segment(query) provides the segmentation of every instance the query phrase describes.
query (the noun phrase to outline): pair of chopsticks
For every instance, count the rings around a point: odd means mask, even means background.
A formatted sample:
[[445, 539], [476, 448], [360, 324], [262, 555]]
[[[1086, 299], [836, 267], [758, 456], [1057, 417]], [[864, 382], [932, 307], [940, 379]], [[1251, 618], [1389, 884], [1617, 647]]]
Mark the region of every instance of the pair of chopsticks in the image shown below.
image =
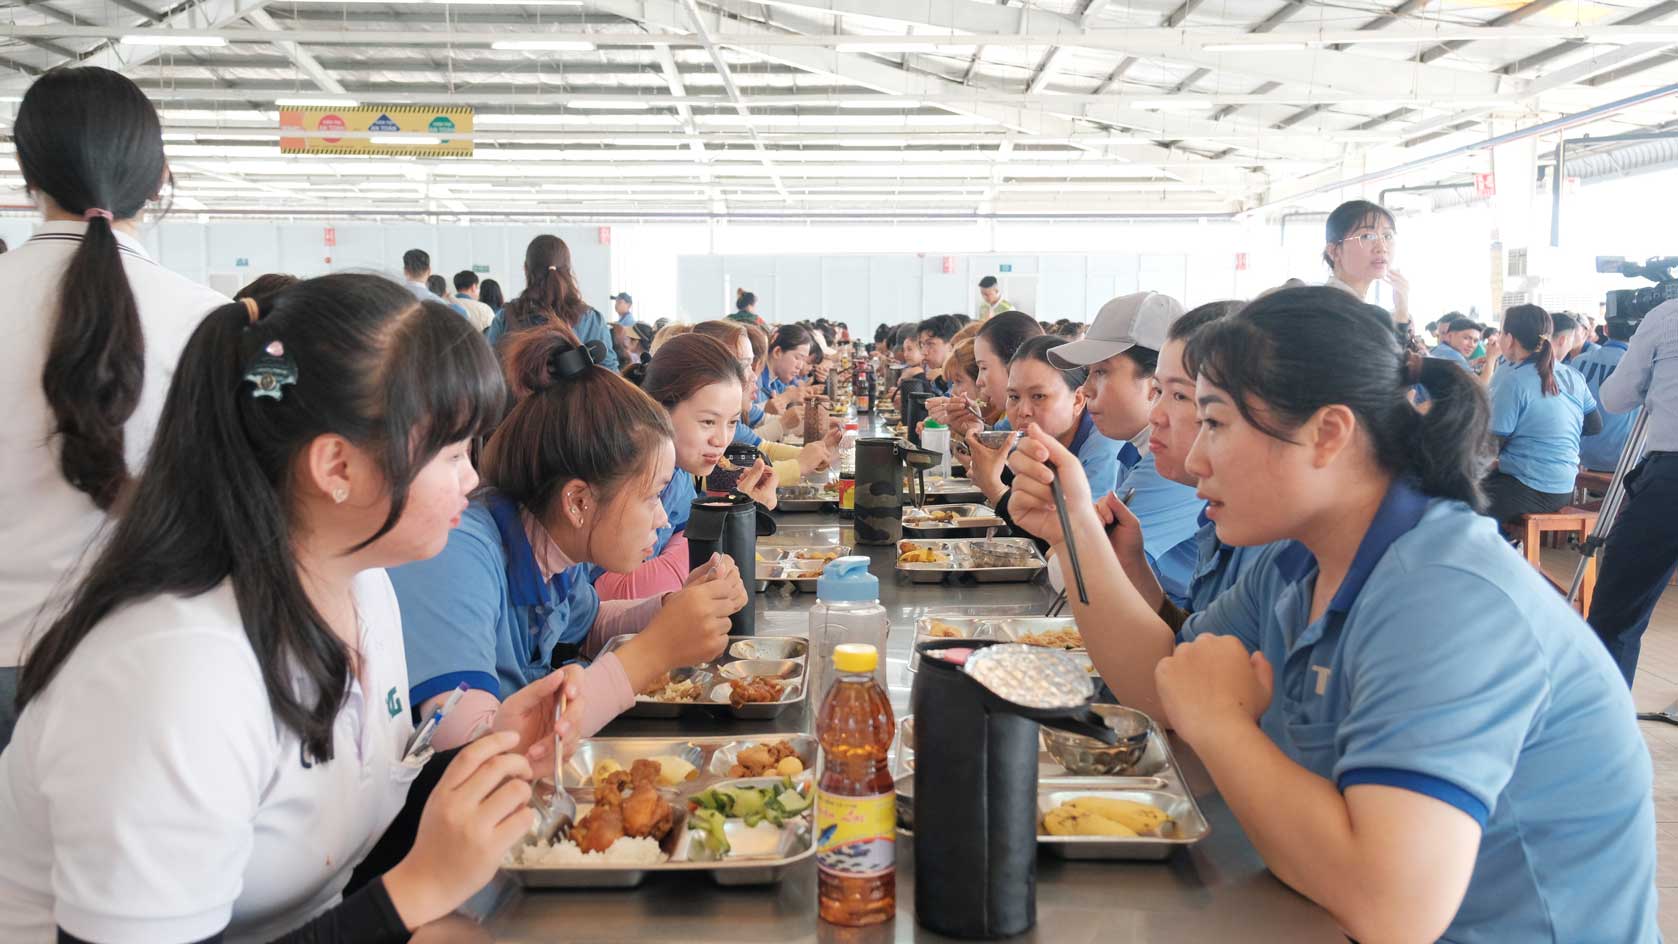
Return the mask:
[[[1089, 601], [1079, 559], [1071, 529], [1065, 496], [1057, 471], [1051, 461], [1050, 468], [1055, 474], [1051, 481], [1051, 488], [1070, 561], [1079, 598], [1082, 605], [1088, 605]], [[1058, 594], [1045, 616], [1055, 617], [1060, 615], [1069, 601], [1068, 593], [1064, 589]], [[1120, 499], [1121, 503], [1128, 506], [1136, 491], [1133, 486]]]
[[[1072, 531], [1065, 495], [1056, 466], [1051, 459], [1048, 464], [1052, 473], [1051, 488], [1059, 521], [1072, 569], [1078, 596], [1082, 605], [1088, 605], [1089, 601], [1080, 561]], [[1062, 590], [1063, 600], [1066, 592]]]

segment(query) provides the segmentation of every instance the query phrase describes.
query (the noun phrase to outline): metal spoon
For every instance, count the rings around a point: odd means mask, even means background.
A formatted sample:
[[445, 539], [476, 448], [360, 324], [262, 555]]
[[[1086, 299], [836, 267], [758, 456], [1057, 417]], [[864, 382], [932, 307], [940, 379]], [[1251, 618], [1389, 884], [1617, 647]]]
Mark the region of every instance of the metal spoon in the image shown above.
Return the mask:
[[[563, 740], [556, 732], [554, 739], [554, 751], [555, 771], [552, 786], [552, 795], [539, 805], [539, 794], [533, 789], [532, 804], [540, 812], [540, 820], [535, 830], [534, 837], [537, 841], [552, 841], [556, 836], [568, 831], [575, 821], [577, 809], [574, 798], [564, 788], [562, 782]], [[566, 706], [565, 694], [561, 691], [556, 693], [554, 718], [556, 722], [562, 717]], [[537, 790], [544, 785], [538, 783]]]

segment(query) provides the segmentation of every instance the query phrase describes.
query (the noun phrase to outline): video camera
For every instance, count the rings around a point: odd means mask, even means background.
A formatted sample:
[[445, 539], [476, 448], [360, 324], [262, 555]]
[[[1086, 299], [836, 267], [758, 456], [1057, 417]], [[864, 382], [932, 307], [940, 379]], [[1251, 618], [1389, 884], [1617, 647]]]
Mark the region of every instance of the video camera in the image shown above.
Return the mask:
[[1606, 320], [1623, 324], [1626, 329], [1621, 336], [1630, 337], [1650, 311], [1667, 301], [1678, 299], [1678, 278], [1674, 277], [1673, 270], [1678, 267], [1678, 257], [1654, 257], [1641, 264], [1627, 261], [1624, 257], [1600, 256], [1595, 258], [1598, 273], [1617, 273], [1630, 278], [1642, 278], [1655, 282], [1655, 286], [1636, 289], [1609, 291], [1606, 296]]

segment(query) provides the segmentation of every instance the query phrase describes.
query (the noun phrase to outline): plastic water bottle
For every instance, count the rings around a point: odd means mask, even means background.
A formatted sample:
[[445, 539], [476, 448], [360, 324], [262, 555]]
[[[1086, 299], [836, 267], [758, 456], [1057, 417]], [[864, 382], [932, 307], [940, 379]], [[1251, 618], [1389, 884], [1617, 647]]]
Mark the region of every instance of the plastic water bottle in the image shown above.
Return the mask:
[[841, 518], [854, 518], [856, 467], [856, 447], [859, 436], [859, 424], [853, 420], [847, 423], [839, 448], [838, 486], [839, 490], [839, 511]]
[[[810, 612], [810, 650], [807, 668], [810, 701], [819, 705], [833, 677], [832, 661], [836, 647], [843, 644], [865, 644], [884, 654], [889, 628], [888, 611], [879, 603], [879, 580], [868, 571], [869, 557], [851, 556], [832, 561], [825, 568], [817, 584], [818, 601]], [[871, 672], [883, 689], [886, 685], [885, 660], [882, 656]]]
[[951, 474], [950, 431], [944, 425], [930, 419], [925, 421], [921, 438], [922, 448], [939, 453], [941, 458], [938, 465], [928, 472], [933, 475], [947, 477]]

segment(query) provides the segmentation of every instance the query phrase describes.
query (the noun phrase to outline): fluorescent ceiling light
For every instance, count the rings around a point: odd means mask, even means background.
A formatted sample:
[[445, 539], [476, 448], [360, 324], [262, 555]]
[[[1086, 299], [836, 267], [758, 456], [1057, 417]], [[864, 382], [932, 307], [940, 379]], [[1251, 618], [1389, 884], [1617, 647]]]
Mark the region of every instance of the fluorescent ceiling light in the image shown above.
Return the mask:
[[617, 110], [649, 110], [654, 104], [644, 100], [626, 99], [572, 99], [564, 102], [567, 106], [574, 107]]
[[1170, 111], [1180, 111], [1199, 110], [1209, 107], [1209, 103], [1202, 101], [1167, 99], [1139, 99], [1132, 102], [1134, 107], [1145, 110]]
[[372, 135], [369, 139], [374, 145], [403, 146], [434, 145], [441, 143], [441, 139], [433, 136], [415, 135]]
[[885, 43], [840, 43], [835, 47], [838, 52], [861, 53], [905, 53], [928, 54], [949, 54], [958, 55], [970, 53], [977, 47], [973, 44], [922, 44], [895, 42]]
[[838, 106], [843, 109], [910, 109], [922, 107], [923, 102], [912, 100], [890, 99], [883, 96], [879, 101], [873, 101], [865, 100], [840, 102]]
[[275, 100], [276, 105], [284, 107], [327, 107], [350, 108], [357, 107], [360, 103], [356, 100], [345, 98], [319, 97], [299, 97], [295, 98], [280, 98]]
[[422, 5], [487, 6], [552, 7], [580, 7], [584, 5], [583, 0], [288, 0], [289, 3], [342, 5], [349, 4], [403, 5], [407, 4]]
[[184, 47], [224, 47], [228, 45], [228, 40], [222, 37], [205, 35], [152, 33], [146, 34], [125, 35], [119, 40], [122, 45]]
[[504, 51], [543, 50], [554, 51], [593, 51], [597, 47], [592, 42], [573, 40], [504, 40], [492, 43], [492, 49]]
[[1303, 42], [1266, 42], [1262, 43], [1217, 43], [1207, 44], [1200, 47], [1202, 52], [1246, 52], [1269, 51], [1286, 51], [1301, 50], [1307, 48], [1307, 44]]

